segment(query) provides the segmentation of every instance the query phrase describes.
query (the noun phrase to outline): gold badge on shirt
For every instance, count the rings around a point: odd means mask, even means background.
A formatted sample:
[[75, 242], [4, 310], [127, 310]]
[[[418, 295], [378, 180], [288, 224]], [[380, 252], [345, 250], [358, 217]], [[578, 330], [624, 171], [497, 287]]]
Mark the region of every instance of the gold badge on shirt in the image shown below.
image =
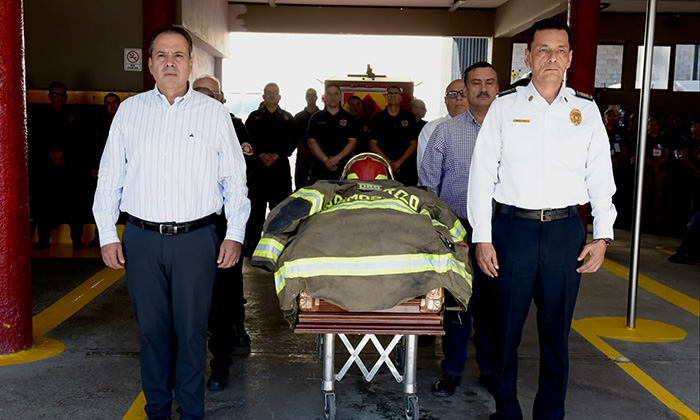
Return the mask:
[[284, 119], [287, 120], [289, 120], [289, 116], [288, 115], [284, 115]]
[[579, 109], [573, 109], [570, 114], [570, 118], [573, 124], [577, 126], [581, 124], [582, 120], [582, 115]]
[[342, 118], [339, 122], [340, 126], [346, 126], [347, 124], [347, 120], [343, 119]]
[[407, 120], [403, 120], [402, 119], [401, 124], [403, 127], [407, 127], [409, 123], [408, 122]]

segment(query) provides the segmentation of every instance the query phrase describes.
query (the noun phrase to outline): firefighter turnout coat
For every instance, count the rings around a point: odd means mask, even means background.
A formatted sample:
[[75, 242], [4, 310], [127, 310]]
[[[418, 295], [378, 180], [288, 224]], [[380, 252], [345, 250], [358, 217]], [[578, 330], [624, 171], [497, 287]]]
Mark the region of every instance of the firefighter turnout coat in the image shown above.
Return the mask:
[[302, 289], [311, 296], [324, 299], [348, 311], [363, 312], [387, 309], [439, 287], [444, 287], [454, 295], [464, 309], [471, 295], [471, 268], [468, 262], [468, 250], [464, 242], [466, 231], [449, 207], [429, 190], [417, 187], [406, 187], [394, 180], [366, 181], [346, 180], [342, 181], [320, 181], [293, 194], [273, 209], [264, 224], [264, 235], [252, 256], [252, 265], [274, 271], [274, 280], [281, 307], [290, 323], [294, 324], [297, 310], [296, 298]]

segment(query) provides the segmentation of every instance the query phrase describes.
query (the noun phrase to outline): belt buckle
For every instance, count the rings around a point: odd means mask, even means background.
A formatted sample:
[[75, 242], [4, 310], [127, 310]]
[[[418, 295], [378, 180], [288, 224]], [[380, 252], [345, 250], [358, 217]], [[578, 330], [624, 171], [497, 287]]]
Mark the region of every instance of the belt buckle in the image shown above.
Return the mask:
[[[177, 234], [178, 226], [174, 225], [160, 224], [159, 227], [159, 233], [165, 235], [172, 235]], [[169, 230], [169, 228], [172, 228], [172, 231]]]
[[[549, 208], [551, 209], [544, 209], [540, 210], [540, 221], [543, 222], [548, 222], [552, 221], [552, 213], [551, 213], [553, 209]], [[548, 218], [545, 218], [545, 212], [550, 212]]]

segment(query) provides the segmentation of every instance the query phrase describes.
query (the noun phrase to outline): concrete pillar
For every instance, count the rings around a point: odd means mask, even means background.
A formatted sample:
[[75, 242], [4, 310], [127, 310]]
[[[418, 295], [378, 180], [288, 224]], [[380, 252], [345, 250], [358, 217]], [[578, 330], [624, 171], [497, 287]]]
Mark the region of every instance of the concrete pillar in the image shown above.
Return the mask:
[[143, 35], [144, 41], [143, 45], [144, 67], [143, 75], [144, 79], [144, 91], [152, 89], [155, 85], [155, 81], [147, 67], [148, 59], [148, 48], [150, 37], [155, 30], [176, 24], [176, 0], [149, 0], [143, 2]]
[[1, 0], [0, 5], [0, 272], [0, 355], [12, 353], [29, 348], [32, 344], [32, 324], [30, 256], [27, 158], [25, 81], [24, 74], [23, 17], [22, 0]]
[[[579, 91], [590, 94], [594, 93], [597, 48], [599, 36], [600, 6], [600, 0], [569, 0], [568, 15], [568, 23], [572, 32], [572, 40], [573, 60], [571, 66], [567, 72], [567, 86]], [[586, 205], [581, 207], [579, 212], [585, 226], [589, 222], [590, 206]]]
[[600, 5], [600, 0], [569, 0], [568, 17], [568, 23], [572, 32], [572, 40], [573, 60], [572, 65], [567, 73], [567, 86], [586, 93], [593, 94], [595, 80], [596, 58], [599, 35]]

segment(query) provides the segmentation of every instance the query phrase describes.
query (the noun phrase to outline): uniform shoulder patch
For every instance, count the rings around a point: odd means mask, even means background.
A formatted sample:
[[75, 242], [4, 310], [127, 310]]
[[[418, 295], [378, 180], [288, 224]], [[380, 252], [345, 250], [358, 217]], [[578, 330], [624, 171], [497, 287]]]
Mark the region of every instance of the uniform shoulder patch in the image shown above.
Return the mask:
[[575, 91], [575, 96], [580, 97], [586, 99], [590, 101], [593, 101], [593, 96], [589, 94], [578, 91]]
[[500, 97], [516, 92], [516, 88], [511, 88], [506, 90], [505, 90], [498, 93], [497, 96]]
[[241, 149], [243, 154], [248, 156], [253, 155], [253, 149], [249, 142], [244, 142], [242, 143], [241, 144]]

